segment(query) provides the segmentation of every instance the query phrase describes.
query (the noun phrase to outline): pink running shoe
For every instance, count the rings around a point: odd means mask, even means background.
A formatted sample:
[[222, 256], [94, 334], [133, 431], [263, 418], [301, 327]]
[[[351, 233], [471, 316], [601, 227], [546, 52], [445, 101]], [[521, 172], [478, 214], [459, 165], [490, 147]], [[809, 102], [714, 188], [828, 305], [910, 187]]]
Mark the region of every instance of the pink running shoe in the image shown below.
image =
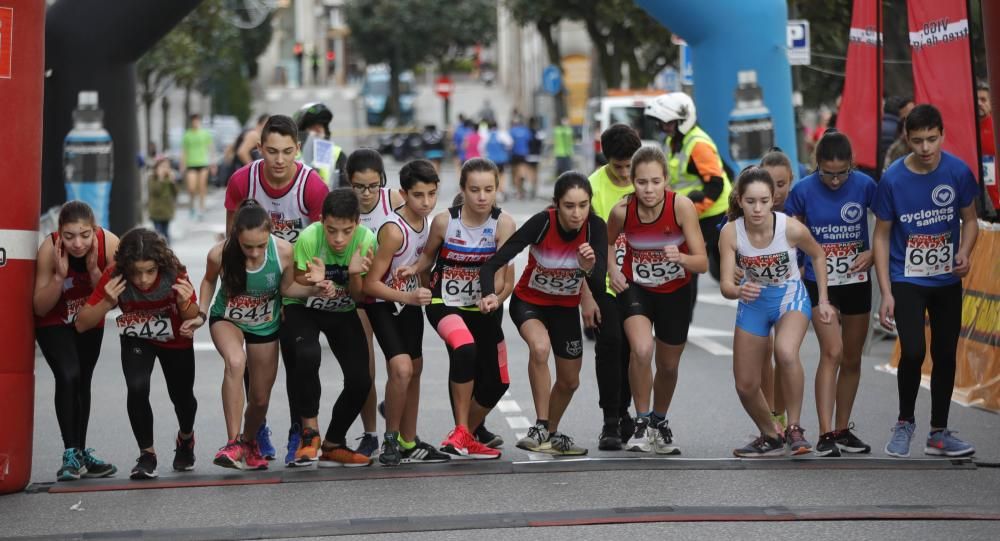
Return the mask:
[[260, 450], [258, 442], [255, 440], [244, 444], [245, 452], [245, 469], [250, 470], [263, 470], [268, 468], [268, 461], [263, 456]]
[[469, 441], [475, 441], [464, 426], [458, 425], [450, 432], [445, 440], [441, 442], [440, 447], [441, 451], [450, 455], [455, 458], [464, 459], [469, 457], [468, 445]]
[[241, 470], [246, 467], [244, 461], [246, 453], [243, 443], [237, 440], [229, 440], [225, 446], [219, 450], [214, 459], [214, 464], [222, 467]]

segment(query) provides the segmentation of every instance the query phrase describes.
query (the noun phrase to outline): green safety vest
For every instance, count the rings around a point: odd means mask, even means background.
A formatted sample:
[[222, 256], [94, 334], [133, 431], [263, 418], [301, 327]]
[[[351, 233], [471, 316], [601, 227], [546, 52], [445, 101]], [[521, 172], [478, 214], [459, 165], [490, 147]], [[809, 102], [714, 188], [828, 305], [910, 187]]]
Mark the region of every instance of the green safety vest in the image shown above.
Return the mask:
[[573, 155], [573, 147], [574, 145], [572, 127], [559, 125], [553, 129], [554, 149], [554, 156], [559, 157], [568, 157]]
[[671, 190], [681, 194], [686, 195], [696, 189], [703, 190], [704, 186], [703, 179], [688, 172], [691, 153], [696, 143], [701, 142], [707, 143], [716, 153], [724, 184], [723, 192], [710, 208], [701, 214], [698, 218], [706, 218], [715, 216], [725, 213], [728, 208], [728, 199], [733, 187], [726, 174], [716, 146], [706, 132], [696, 125], [683, 137], [681, 152], [675, 155], [671, 150], [671, 137], [666, 138], [666, 150], [668, 154], [668, 171]]

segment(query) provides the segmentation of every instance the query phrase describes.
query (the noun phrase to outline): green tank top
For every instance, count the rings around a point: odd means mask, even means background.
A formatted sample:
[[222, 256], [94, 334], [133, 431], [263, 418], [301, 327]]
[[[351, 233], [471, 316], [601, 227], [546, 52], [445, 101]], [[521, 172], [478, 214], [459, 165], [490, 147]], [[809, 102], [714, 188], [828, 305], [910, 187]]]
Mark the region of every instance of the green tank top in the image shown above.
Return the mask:
[[224, 287], [219, 288], [211, 308], [211, 316], [222, 318], [233, 323], [244, 332], [260, 336], [267, 336], [277, 332], [280, 325], [280, 286], [282, 271], [275, 240], [272, 235], [269, 240], [264, 263], [256, 270], [247, 269], [247, 286], [245, 292], [230, 299]]

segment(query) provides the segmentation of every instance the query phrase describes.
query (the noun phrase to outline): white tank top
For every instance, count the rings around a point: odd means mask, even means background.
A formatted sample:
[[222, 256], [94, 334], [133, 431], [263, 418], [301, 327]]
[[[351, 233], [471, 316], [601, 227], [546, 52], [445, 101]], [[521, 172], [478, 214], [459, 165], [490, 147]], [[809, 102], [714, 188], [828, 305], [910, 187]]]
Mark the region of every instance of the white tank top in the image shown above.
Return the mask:
[[268, 211], [272, 222], [274, 235], [294, 244], [300, 233], [309, 223], [308, 213], [305, 204], [305, 192], [306, 182], [312, 169], [303, 164], [285, 193], [279, 198], [272, 198], [263, 187], [264, 180], [261, 175], [262, 160], [256, 160], [250, 166], [248, 196], [258, 201], [262, 207]]
[[747, 234], [743, 217], [738, 218], [735, 223], [737, 239], [737, 263], [745, 272], [745, 280], [749, 280], [764, 286], [779, 286], [786, 282], [800, 279], [796, 250], [789, 245], [786, 234], [787, 216], [780, 212], [774, 212], [774, 233], [771, 243], [765, 248], [756, 248], [750, 242]]
[[360, 223], [377, 234], [379, 229], [390, 217], [394, 212], [391, 205], [390, 189], [384, 187], [379, 189], [379, 199], [376, 204], [370, 212], [360, 214]]
[[[394, 279], [395, 272], [399, 267], [415, 264], [422, 254], [429, 235], [429, 225], [426, 216], [422, 221], [422, 228], [418, 231], [413, 229], [400, 214], [394, 211], [383, 224], [394, 223], [399, 227], [403, 235], [403, 242], [398, 251], [394, 253], [390, 266], [387, 272], [382, 278], [383, 283], [390, 287], [399, 291], [409, 292], [419, 288], [418, 277], [414, 275], [402, 283], [397, 283]], [[380, 298], [375, 302], [383, 302]]]

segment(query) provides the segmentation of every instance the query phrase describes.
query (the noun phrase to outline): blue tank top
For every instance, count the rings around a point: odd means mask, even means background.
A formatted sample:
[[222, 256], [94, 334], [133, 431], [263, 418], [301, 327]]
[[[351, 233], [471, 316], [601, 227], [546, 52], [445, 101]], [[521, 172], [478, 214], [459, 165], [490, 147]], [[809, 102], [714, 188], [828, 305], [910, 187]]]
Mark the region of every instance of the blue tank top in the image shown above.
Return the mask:
[[488, 159], [497, 164], [506, 164], [509, 160], [509, 154], [507, 149], [500, 140], [499, 134], [495, 131], [491, 131], [487, 137], [487, 142], [485, 146], [485, 151]]
[[[858, 171], [852, 171], [844, 183], [837, 190], [832, 190], [821, 181], [818, 174], [813, 173], [794, 184], [784, 206], [786, 214], [800, 218], [826, 253], [826, 262], [829, 286], [842, 285], [869, 281], [869, 272], [853, 273], [848, 272], [858, 254], [869, 249], [869, 241], [867, 211], [870, 207], [876, 190], [876, 184], [869, 176]], [[805, 279], [816, 281], [812, 259], [805, 257]]]

